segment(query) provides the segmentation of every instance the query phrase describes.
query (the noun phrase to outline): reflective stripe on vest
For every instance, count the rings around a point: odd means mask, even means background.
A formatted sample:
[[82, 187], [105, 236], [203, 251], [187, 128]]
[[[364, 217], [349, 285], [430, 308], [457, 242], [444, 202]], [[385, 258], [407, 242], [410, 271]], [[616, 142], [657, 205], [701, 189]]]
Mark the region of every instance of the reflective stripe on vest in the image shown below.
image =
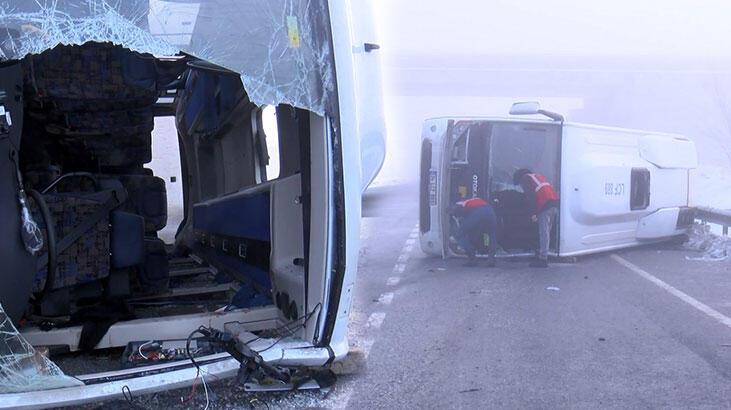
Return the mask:
[[472, 208], [479, 207], [487, 205], [487, 202], [481, 198], [475, 197], [476, 198], [471, 198], [464, 201], [458, 202], [457, 204], [464, 207], [465, 208]]
[[533, 181], [536, 185], [535, 192], [537, 192], [543, 188], [544, 187], [549, 186], [551, 185], [547, 182], [543, 181], [543, 182], [539, 180], [535, 174], [527, 174]]
[[558, 201], [558, 194], [554, 190], [551, 184], [547, 182], [545, 176], [538, 174], [527, 174], [536, 185], [535, 190], [535, 194], [536, 206], [539, 211], [542, 210], [549, 201]]

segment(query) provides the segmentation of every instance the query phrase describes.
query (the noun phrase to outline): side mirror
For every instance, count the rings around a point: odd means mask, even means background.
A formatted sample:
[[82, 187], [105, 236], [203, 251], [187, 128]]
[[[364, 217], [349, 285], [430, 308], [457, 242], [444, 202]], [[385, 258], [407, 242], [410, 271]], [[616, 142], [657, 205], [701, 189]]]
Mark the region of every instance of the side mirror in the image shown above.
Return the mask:
[[539, 114], [540, 108], [540, 104], [537, 102], [515, 102], [511, 107], [510, 111], [510, 115], [528, 115]]
[[517, 102], [512, 105], [510, 112], [511, 115], [530, 115], [541, 114], [546, 116], [556, 121], [564, 122], [564, 117], [560, 114], [540, 109], [540, 104], [537, 102]]

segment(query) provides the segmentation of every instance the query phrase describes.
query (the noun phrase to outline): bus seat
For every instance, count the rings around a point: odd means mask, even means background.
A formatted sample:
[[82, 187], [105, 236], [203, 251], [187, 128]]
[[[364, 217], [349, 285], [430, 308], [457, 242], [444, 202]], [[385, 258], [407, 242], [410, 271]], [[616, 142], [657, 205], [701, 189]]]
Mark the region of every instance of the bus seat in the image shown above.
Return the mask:
[[155, 236], [156, 232], [164, 228], [167, 223], [167, 196], [165, 182], [162, 178], [148, 175], [105, 175], [98, 178], [106, 184], [108, 180], [121, 182], [127, 192], [127, 201], [122, 205], [121, 209], [127, 212], [139, 215], [144, 218], [144, 230], [147, 235]]
[[[57, 256], [57, 267], [52, 290], [105, 278], [109, 275], [110, 267], [109, 255], [110, 251], [110, 242], [109, 213], [102, 217], [76, 241], [72, 243], [65, 249], [59, 252]], [[92, 217], [103, 204], [103, 196], [98, 193], [49, 193], [44, 195], [44, 199], [50, 211], [57, 243], [70, 234], [87, 218]], [[47, 267], [44, 266], [37, 272], [34, 291], [38, 292], [43, 289], [47, 275]], [[49, 228], [38, 212], [35, 218], [44, 232]], [[44, 249], [42, 254], [48, 250]]]
[[198, 203], [193, 206], [193, 223], [196, 234], [196, 243], [194, 250], [215, 266], [223, 267], [225, 270], [242, 273], [238, 279], [245, 278], [259, 293], [267, 294], [271, 287], [271, 280], [269, 275], [271, 247], [270, 218], [270, 195], [271, 183], [266, 183], [254, 189], [244, 190], [221, 197]]
[[165, 181], [161, 178], [150, 175], [142, 174], [138, 175], [106, 175], [98, 177], [103, 184], [109, 184], [120, 183], [127, 191], [128, 199], [120, 208], [123, 214], [139, 216], [143, 222], [142, 235], [143, 239], [139, 245], [135, 241], [134, 253], [141, 252], [141, 258], [137, 277], [140, 285], [149, 291], [159, 291], [167, 289], [169, 282], [169, 262], [164, 242], [157, 237], [157, 232], [167, 225], [167, 198]]
[[38, 144], [47, 144], [56, 150], [55, 158], [64, 169], [93, 169], [98, 166], [133, 169], [151, 161], [151, 132], [154, 127], [153, 106], [158, 97], [156, 65], [154, 57], [129, 51], [109, 43], [91, 43], [81, 46], [61, 45], [39, 54], [30, 55], [24, 61], [25, 85], [29, 128], [36, 129]]

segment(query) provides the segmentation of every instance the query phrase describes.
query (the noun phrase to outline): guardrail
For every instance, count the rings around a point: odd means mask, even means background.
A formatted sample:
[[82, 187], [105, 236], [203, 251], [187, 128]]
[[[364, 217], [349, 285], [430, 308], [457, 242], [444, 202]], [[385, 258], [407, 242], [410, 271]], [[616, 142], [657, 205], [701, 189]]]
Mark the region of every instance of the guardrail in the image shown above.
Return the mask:
[[701, 207], [696, 209], [696, 213], [695, 217], [699, 220], [704, 223], [710, 223], [720, 225], [722, 228], [722, 232], [724, 236], [727, 236], [729, 232], [729, 226], [731, 226], [731, 210], [722, 210], [710, 208]]

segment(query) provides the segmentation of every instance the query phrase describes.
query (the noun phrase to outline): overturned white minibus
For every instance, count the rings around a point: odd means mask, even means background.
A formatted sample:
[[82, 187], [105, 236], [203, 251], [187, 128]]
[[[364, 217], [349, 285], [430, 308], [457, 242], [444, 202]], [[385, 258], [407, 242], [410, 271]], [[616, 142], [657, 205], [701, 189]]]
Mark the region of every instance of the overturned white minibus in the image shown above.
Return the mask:
[[[383, 161], [385, 143], [377, 43], [373, 37], [368, 3], [356, 1], [222, 0], [179, 1], [137, 0], [118, 2], [80, 0], [70, 1], [0, 3], [0, 261], [0, 408], [30, 408], [72, 405], [122, 396], [125, 389], [137, 395], [238, 374], [245, 389], [285, 389], [326, 386], [332, 381], [325, 370], [348, 353], [347, 325], [357, 266], [361, 193], [375, 176]], [[168, 224], [169, 190], [182, 185], [183, 216], [172, 243], [164, 243], [159, 232]], [[152, 132], [161, 117], [171, 118], [174, 126], [171, 152], [153, 152]], [[149, 164], [153, 156], [165, 159], [179, 149], [181, 180], [162, 179]], [[109, 357], [98, 369], [80, 365], [91, 349]], [[271, 133], [263, 116], [267, 106], [277, 114]], [[274, 174], [269, 162], [279, 164]]]
[[693, 221], [693, 213], [689, 206], [689, 171], [697, 166], [695, 144], [684, 136], [565, 122], [561, 115], [541, 110], [536, 103], [517, 103], [510, 114], [544, 114], [551, 119], [493, 118], [436, 118], [425, 120], [422, 135], [420, 169], [420, 245], [425, 253], [447, 257], [463, 253], [451, 238], [456, 223], [447, 213], [449, 206], [465, 198], [480, 197], [490, 201], [499, 218], [498, 235], [499, 255], [527, 255], [537, 247], [537, 225], [531, 220], [532, 206], [525, 199], [520, 186], [514, 185], [513, 175], [516, 170], [525, 168], [544, 175], [560, 194], [558, 223], [553, 226], [550, 253], [554, 256], [574, 256], [629, 247], [666, 239], [683, 234]]

